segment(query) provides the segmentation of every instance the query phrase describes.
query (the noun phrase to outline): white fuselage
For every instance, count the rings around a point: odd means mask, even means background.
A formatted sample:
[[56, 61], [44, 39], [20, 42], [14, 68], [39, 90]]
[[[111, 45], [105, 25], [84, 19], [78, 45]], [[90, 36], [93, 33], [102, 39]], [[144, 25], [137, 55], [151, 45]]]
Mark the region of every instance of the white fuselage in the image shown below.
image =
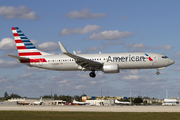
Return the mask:
[[73, 100], [73, 104], [82, 105], [86, 105], [91, 103], [85, 102], [79, 102], [75, 100]]
[[149, 69], [158, 68], [157, 73], [155, 74], [159, 75], [159, 68], [166, 67], [174, 63], [174, 61], [170, 59], [166, 56], [161, 54], [151, 53], [117, 53], [95, 54], [72, 54], [68, 52], [61, 42], [58, 42], [60, 47], [63, 54], [64, 55], [54, 55], [38, 50], [33, 44], [18, 27], [12, 27], [12, 30], [19, 56], [13, 55], [7, 55], [13, 58], [17, 59], [18, 62], [25, 64], [31, 67], [37, 67], [43, 69], [62, 71], [90, 71], [89, 76], [93, 78], [96, 77], [95, 71], [101, 71], [105, 73], [119, 73], [119, 70], [126, 69]]
[[130, 102], [118, 101], [116, 98], [115, 103], [116, 104], [130, 105], [132, 103]]
[[[175, 62], [171, 59], [167, 58], [163, 58], [164, 55], [160, 54], [152, 53], [148, 53], [148, 56], [145, 55], [145, 53], [108, 53], [104, 54], [76, 54], [79, 56], [85, 58], [89, 60], [98, 62], [104, 64], [102, 65], [109, 64], [117, 64], [119, 69], [119, 70], [124, 69], [150, 69], [157, 68], [166, 67], [174, 63]], [[83, 69], [83, 67], [79, 64], [76, 63], [76, 60], [66, 55], [45, 55], [47, 56], [43, 56], [46, 60], [48, 62], [38, 62], [24, 63], [32, 67], [36, 67], [44, 69], [54, 70], [61, 71], [82, 71], [80, 70], [90, 71], [90, 69]], [[101, 70], [103, 69], [98, 69]]]

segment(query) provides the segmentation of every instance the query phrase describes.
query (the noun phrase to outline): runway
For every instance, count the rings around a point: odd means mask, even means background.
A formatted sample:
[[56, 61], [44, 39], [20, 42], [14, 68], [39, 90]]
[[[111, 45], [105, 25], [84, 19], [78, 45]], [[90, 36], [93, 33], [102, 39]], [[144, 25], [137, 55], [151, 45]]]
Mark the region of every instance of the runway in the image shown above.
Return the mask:
[[36, 105], [32, 106], [26, 105], [27, 106], [10, 105], [1, 105], [0, 107], [0, 111], [70, 111], [91, 112], [180, 112], [180, 106], [44, 106]]

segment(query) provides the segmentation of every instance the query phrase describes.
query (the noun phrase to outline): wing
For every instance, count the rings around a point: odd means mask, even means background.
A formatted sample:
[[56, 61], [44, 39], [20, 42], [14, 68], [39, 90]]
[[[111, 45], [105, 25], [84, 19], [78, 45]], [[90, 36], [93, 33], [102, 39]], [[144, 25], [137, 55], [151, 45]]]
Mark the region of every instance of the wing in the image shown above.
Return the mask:
[[66, 55], [76, 60], [76, 63], [81, 66], [83, 67], [81, 68], [84, 68], [92, 70], [100, 70], [103, 65], [102, 63], [90, 60], [77, 55], [69, 53], [61, 43], [62, 42], [59, 42], [59, 46], [60, 46], [62, 52]]

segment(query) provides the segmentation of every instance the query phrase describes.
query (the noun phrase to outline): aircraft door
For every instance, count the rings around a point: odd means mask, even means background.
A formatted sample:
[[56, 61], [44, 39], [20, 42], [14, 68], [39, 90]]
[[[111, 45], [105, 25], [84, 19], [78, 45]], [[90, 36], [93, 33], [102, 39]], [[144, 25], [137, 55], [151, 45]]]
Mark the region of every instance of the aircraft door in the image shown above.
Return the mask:
[[153, 56], [153, 58], [152, 56], [153, 60], [151, 64], [152, 67], [156, 66], [157, 62], [157, 56]]
[[154, 60], [153, 61], [155, 66], [157, 63], [157, 56], [154, 56]]
[[43, 66], [43, 58], [40, 58], [39, 61], [39, 66]]

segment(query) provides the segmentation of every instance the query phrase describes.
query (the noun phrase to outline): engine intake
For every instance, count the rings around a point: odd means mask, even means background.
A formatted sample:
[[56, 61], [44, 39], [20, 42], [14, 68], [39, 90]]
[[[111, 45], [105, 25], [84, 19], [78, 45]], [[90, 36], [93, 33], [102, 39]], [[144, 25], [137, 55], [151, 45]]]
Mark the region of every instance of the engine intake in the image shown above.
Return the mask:
[[119, 68], [118, 64], [104, 64], [102, 70], [104, 73], [119, 73]]

